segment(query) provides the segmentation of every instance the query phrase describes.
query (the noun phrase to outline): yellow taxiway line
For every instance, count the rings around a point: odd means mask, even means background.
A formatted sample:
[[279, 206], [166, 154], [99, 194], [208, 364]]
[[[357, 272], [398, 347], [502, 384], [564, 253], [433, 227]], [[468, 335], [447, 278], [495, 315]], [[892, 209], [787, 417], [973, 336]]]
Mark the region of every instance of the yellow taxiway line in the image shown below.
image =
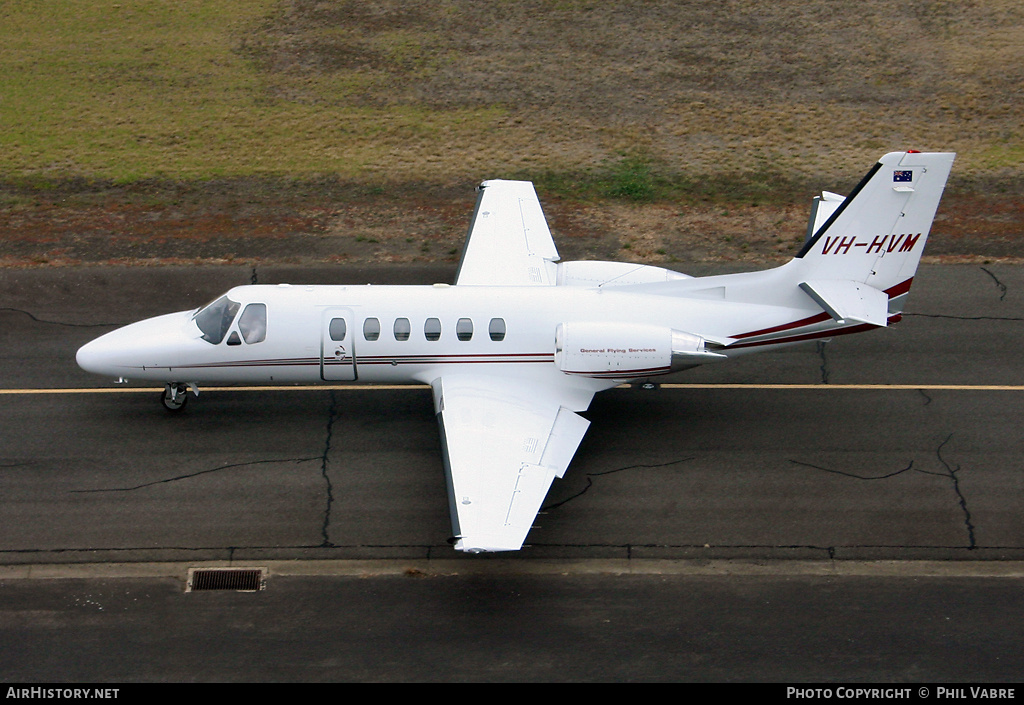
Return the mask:
[[996, 391], [1024, 391], [1024, 385], [965, 385], [941, 384], [786, 384], [663, 384], [660, 388], [687, 389], [768, 389], [791, 390], [880, 390], [889, 391], [912, 390]]
[[[785, 384], [696, 383], [692, 384], [660, 384], [660, 389], [687, 390], [692, 389], [751, 390], [804, 390], [827, 391], [852, 390], [897, 391], [1024, 391], [1024, 385], [904, 384]], [[200, 388], [200, 392], [235, 391], [342, 391], [427, 390], [431, 388], [426, 385], [378, 385], [355, 384], [347, 385], [213, 386]], [[157, 393], [163, 387], [105, 387], [101, 388], [51, 388], [29, 389], [0, 389], [0, 395]], [[618, 388], [629, 388], [628, 384]]]

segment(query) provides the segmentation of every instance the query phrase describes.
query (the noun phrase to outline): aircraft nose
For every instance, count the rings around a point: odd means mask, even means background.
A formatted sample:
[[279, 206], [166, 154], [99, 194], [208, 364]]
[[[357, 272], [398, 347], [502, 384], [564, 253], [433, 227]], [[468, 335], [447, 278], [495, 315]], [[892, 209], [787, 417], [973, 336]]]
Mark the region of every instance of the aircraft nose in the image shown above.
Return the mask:
[[112, 351], [106, 336], [102, 336], [79, 348], [76, 354], [76, 361], [79, 367], [88, 372], [98, 374], [116, 374]]
[[167, 368], [177, 363], [183, 339], [182, 328], [189, 318], [189, 312], [180, 312], [141, 321], [110, 332], [82, 346], [76, 353], [76, 362], [84, 370], [91, 373], [118, 377], [137, 376], [148, 368]]
[[76, 354], [76, 362], [81, 369], [88, 372], [94, 372], [94, 367], [96, 362], [93, 341], [79, 348]]

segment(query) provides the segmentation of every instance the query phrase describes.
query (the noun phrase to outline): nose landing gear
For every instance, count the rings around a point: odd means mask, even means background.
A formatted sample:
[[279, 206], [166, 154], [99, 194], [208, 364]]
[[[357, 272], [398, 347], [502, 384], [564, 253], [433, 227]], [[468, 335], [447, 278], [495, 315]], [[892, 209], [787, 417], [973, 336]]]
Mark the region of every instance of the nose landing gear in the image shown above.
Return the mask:
[[198, 397], [198, 390], [194, 384], [176, 383], [168, 383], [161, 395], [161, 401], [165, 409], [172, 412], [177, 412], [182, 410], [186, 404], [188, 399], [188, 393], [190, 390]]

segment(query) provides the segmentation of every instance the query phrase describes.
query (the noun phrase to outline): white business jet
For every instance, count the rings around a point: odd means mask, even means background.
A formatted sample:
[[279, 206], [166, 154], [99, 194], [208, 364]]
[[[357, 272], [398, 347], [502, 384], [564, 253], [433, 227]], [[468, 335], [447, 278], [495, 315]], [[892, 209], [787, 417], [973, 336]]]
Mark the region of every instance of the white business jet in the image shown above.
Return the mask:
[[595, 392], [748, 353], [884, 327], [899, 320], [955, 154], [910, 152], [886, 154], [847, 198], [826, 192], [816, 199], [805, 244], [790, 263], [765, 271], [695, 278], [659, 267], [600, 261], [560, 261], [532, 183], [495, 180], [483, 182], [454, 286], [286, 285], [238, 286], [204, 307], [149, 319], [108, 333], [78, 350], [77, 363], [91, 373], [166, 383], [161, 399], [168, 409], [179, 410], [200, 384], [339, 382], [430, 384], [440, 426], [455, 548], [471, 552], [515, 550], [521, 548], [554, 477], [562, 477], [590, 423], [577, 413], [586, 410]]

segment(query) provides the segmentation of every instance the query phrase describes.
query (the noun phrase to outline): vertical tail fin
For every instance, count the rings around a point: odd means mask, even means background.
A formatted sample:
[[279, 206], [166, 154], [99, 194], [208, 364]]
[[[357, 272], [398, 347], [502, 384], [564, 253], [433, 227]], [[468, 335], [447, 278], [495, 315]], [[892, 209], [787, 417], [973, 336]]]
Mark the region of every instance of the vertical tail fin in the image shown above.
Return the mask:
[[[954, 153], [893, 152], [884, 156], [846, 198], [827, 193], [811, 217], [808, 239], [793, 261], [769, 270], [628, 285], [633, 292], [697, 298], [713, 298], [740, 304], [756, 304], [778, 307], [780, 322], [770, 324], [770, 314], [756, 331], [721, 338], [759, 338], [731, 346], [735, 349], [770, 344], [783, 337], [788, 342], [820, 338], [844, 327], [850, 332], [871, 327], [883, 327], [897, 320], [920, 261], [933, 220], [954, 159]], [[796, 311], [815, 308], [819, 308], [813, 315], [791, 320]], [[816, 328], [794, 337], [793, 330], [812, 326]]]
[[867, 285], [889, 295], [889, 312], [898, 312], [917, 269], [955, 154], [945, 153], [896, 152], [885, 155], [806, 243], [797, 257], [802, 260], [802, 274], [809, 283], [841, 280]]

